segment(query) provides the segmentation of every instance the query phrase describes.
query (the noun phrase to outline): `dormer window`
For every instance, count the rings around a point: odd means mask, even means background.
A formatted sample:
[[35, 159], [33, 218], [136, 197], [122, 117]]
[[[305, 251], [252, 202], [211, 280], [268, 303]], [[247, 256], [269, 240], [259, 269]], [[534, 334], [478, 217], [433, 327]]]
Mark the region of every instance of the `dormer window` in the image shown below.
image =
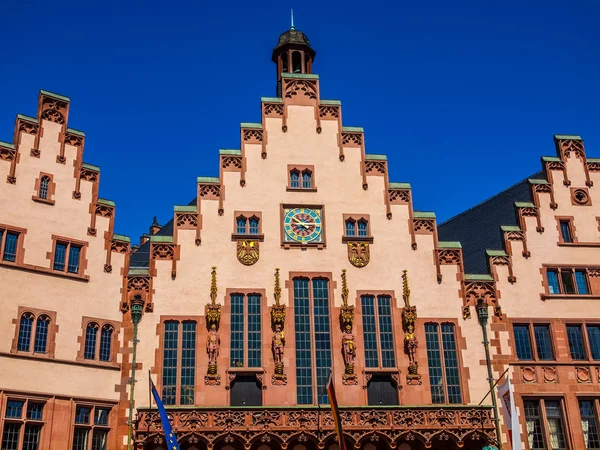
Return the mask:
[[288, 184], [287, 191], [316, 191], [316, 187], [314, 181], [314, 166], [297, 166], [288, 165]]

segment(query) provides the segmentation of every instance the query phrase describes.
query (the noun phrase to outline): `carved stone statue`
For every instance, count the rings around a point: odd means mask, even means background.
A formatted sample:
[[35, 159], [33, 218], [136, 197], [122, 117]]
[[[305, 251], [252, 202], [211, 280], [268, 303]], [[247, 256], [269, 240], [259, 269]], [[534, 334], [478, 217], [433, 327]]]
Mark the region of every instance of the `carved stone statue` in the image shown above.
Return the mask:
[[418, 347], [418, 341], [414, 335], [414, 333], [405, 335], [405, 350], [407, 355], [408, 355], [410, 366], [417, 365], [416, 360], [416, 351]]
[[283, 358], [285, 346], [285, 339], [281, 324], [275, 324], [275, 331], [272, 340], [272, 348], [274, 360], [276, 367], [283, 364]]
[[350, 325], [346, 325], [345, 329], [342, 336], [342, 350], [344, 358], [344, 362], [346, 367], [346, 373], [354, 373], [354, 365], [356, 354], [355, 338], [352, 332], [352, 329]]
[[219, 355], [220, 343], [220, 338], [216, 328], [216, 324], [213, 324], [209, 332], [207, 343], [206, 347], [209, 361], [209, 366], [217, 366], [217, 359]]

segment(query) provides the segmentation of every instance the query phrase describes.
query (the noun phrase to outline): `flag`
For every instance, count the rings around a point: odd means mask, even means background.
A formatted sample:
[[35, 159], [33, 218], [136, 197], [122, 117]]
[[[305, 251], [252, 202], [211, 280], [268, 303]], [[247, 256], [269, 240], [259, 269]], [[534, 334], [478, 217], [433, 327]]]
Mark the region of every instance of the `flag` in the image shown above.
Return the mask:
[[328, 380], [325, 386], [327, 393], [332, 412], [334, 424], [336, 432], [338, 438], [339, 446], [340, 450], [346, 450], [345, 442], [343, 437], [342, 424], [340, 413], [335, 392], [332, 377], [332, 372], [330, 371]]
[[510, 376], [507, 375], [503, 383], [498, 385], [498, 392], [501, 402], [501, 408], [508, 431], [509, 437], [511, 444], [512, 450], [523, 450], [523, 448], [520, 436], [520, 426], [515, 404], [514, 391], [510, 381]]
[[156, 403], [161, 419], [166, 441], [168, 450], [180, 450], [176, 436], [172, 429], [171, 425], [168, 418], [167, 413], [162, 402], [160, 397], [152, 380], [150, 380], [152, 393]]

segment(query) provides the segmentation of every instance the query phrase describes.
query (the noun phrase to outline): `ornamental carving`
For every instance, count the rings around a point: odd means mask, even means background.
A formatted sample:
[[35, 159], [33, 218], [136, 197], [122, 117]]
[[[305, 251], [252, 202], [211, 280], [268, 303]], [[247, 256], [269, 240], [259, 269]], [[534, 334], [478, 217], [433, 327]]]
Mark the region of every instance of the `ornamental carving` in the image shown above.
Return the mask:
[[207, 373], [205, 377], [205, 384], [209, 386], [217, 386], [221, 384], [220, 374], [218, 376], [217, 361], [220, 351], [220, 341], [219, 330], [221, 314], [221, 305], [215, 302], [218, 294], [217, 284], [216, 267], [213, 266], [211, 272], [211, 280], [210, 297], [211, 301], [206, 306], [205, 315], [206, 313], [206, 325], [209, 332], [207, 337], [206, 348], [208, 360], [208, 366]]
[[438, 250], [438, 260], [440, 265], [453, 265], [460, 264], [461, 260], [460, 251], [453, 249], [449, 249], [447, 250]]
[[237, 255], [238, 261], [244, 265], [250, 266], [256, 263], [259, 259], [259, 240], [253, 239], [238, 239], [237, 242]]
[[587, 189], [577, 188], [579, 189], [574, 189], [572, 192], [572, 197], [575, 203], [580, 205], [584, 205], [588, 204], [589, 200], [589, 195]]
[[271, 325], [274, 333], [272, 339], [272, 350], [274, 361], [275, 370], [272, 376], [272, 385], [287, 385], [287, 376], [284, 372], [284, 365], [283, 360], [286, 342], [284, 329], [286, 315], [285, 306], [280, 303], [281, 295], [281, 289], [279, 268], [275, 268], [275, 278], [274, 293], [275, 303], [271, 309]]
[[370, 259], [370, 245], [368, 242], [358, 241], [347, 241], [348, 257], [349, 262], [354, 266], [360, 268], [365, 267], [369, 263]]
[[222, 169], [241, 169], [242, 167], [242, 160], [241, 156], [233, 156], [227, 155], [229, 156], [223, 156], [221, 160], [221, 165]]
[[408, 204], [410, 201], [410, 191], [402, 189], [388, 189], [388, 201], [393, 204]]
[[175, 244], [169, 243], [162, 243], [158, 244], [154, 243], [152, 246], [151, 255], [152, 259], [159, 260], [173, 260], [175, 256]]
[[111, 240], [111, 252], [115, 252], [121, 254], [125, 254], [129, 251], [130, 247], [129, 243], [121, 241], [115, 240]]
[[525, 383], [534, 383], [537, 381], [536, 378], [536, 374], [535, 367], [530, 366], [526, 366], [521, 368], [522, 381]]
[[264, 112], [267, 117], [283, 117], [284, 111], [284, 109], [283, 104], [277, 103], [265, 103], [264, 106]]
[[264, 134], [263, 130], [251, 129], [247, 129], [243, 130], [243, 138], [244, 142], [253, 143], [258, 143], [263, 142]]
[[496, 294], [495, 287], [493, 282], [477, 281], [472, 281], [470, 282], [465, 282], [466, 300], [472, 305], [477, 305], [478, 301], [481, 300], [486, 304], [491, 306], [495, 304], [497, 300]]
[[34, 135], [36, 135], [39, 129], [39, 125], [34, 123], [24, 121], [19, 119], [19, 132], [23, 132], [27, 134]]
[[413, 219], [413, 228], [415, 232], [428, 233], [426, 234], [433, 233], [434, 233], [435, 229], [435, 223], [433, 219]]
[[95, 209], [95, 214], [100, 216], [102, 217], [109, 218], [113, 216], [114, 212], [114, 208], [115, 207], [101, 204], [96, 204]]
[[198, 217], [197, 213], [176, 213], [176, 224], [178, 228], [196, 228], [198, 224]]
[[68, 106], [67, 102], [50, 97], [44, 97], [42, 102], [41, 111], [41, 119], [47, 120], [53, 122], [60, 124], [66, 124], [66, 114]]
[[537, 184], [533, 186], [533, 188], [534, 192], [539, 193], [552, 193], [552, 186], [549, 184]]
[[199, 187], [199, 193], [200, 197], [204, 197], [208, 199], [215, 199], [220, 197], [220, 185], [216, 184], [201, 184]]
[[1, 160], [10, 161], [14, 160], [15, 155], [16, 153], [15, 149], [3, 147], [0, 147], [0, 158]]
[[145, 293], [149, 293], [150, 285], [150, 276], [129, 276], [127, 280], [127, 292], [137, 291], [141, 291]]
[[588, 161], [587, 163], [587, 167], [589, 171], [593, 172], [597, 172], [600, 171], [600, 162], [592, 162]]
[[15, 185], [16, 183], [16, 177], [14, 176], [8, 175], [7, 178], [7, 183]]
[[534, 217], [538, 217], [539, 213], [538, 209], [534, 207], [521, 207], [523, 208], [519, 208], [519, 210], [522, 216]]
[[317, 99], [317, 93], [316, 82], [312, 80], [307, 80], [297, 79], [299, 80], [287, 81], [286, 79], [285, 88], [285, 98], [291, 98], [300, 95], [308, 97], [310, 99]]
[[348, 304], [348, 299], [349, 291], [347, 281], [347, 272], [344, 268], [341, 275], [342, 281], [342, 302], [339, 319], [342, 332], [341, 347], [342, 355], [344, 360], [345, 370], [342, 379], [344, 385], [358, 385], [358, 378], [355, 372], [356, 342], [353, 332], [354, 312], [354, 306]]
[[342, 145], [349, 146], [358, 146], [358, 147], [362, 146], [363, 142], [363, 134], [359, 133], [343, 132], [342, 135]]
[[581, 140], [564, 140], [559, 142], [561, 154], [565, 157], [569, 157], [572, 151], [577, 157], [584, 158], [585, 154], [583, 143]]
[[403, 270], [402, 278], [403, 280], [403, 294], [404, 306], [402, 309], [402, 327], [405, 334], [404, 339], [404, 350], [408, 357], [409, 361], [409, 365], [406, 380], [408, 385], [421, 385], [421, 376], [418, 372], [418, 364], [416, 354], [418, 347], [418, 341], [415, 335], [415, 324], [417, 317], [417, 312], [416, 307], [410, 304], [410, 300], [411, 290], [410, 292], [407, 270]]
[[591, 378], [590, 371], [589, 367], [575, 367], [578, 384], [579, 383], [591, 383]]
[[208, 426], [208, 414], [202, 412], [192, 411], [188, 413], [182, 413], [180, 417], [180, 422], [181, 426], [185, 427], [193, 431], [194, 431], [200, 428]]
[[492, 265], [506, 265], [506, 266], [510, 265], [510, 257], [508, 256], [493, 256], [492, 258], [491, 256], [491, 261]]
[[505, 233], [506, 239], [510, 241], [523, 241], [524, 239], [524, 233], [521, 231], [510, 231]]
[[365, 164], [365, 170], [367, 174], [371, 174], [376, 173], [383, 175], [386, 173], [386, 163], [383, 161], [366, 161]]
[[323, 119], [338, 119], [340, 116], [340, 111], [339, 107], [335, 106], [319, 106], [319, 117]]
[[544, 366], [542, 369], [544, 381], [546, 383], [555, 383], [557, 382], [557, 378], [556, 367], [552, 367]]
[[66, 132], [64, 136], [64, 140], [65, 144], [81, 148], [83, 147], [84, 137], [67, 132]]
[[34, 157], [39, 158], [41, 153], [39, 149], [33, 148], [30, 151], [30, 156]]
[[600, 277], [600, 269], [598, 268], [589, 268], [588, 271], [588, 276], [591, 277]]
[[92, 182], [98, 182], [99, 172], [94, 170], [83, 167], [80, 170], [80, 179], [81, 179]]

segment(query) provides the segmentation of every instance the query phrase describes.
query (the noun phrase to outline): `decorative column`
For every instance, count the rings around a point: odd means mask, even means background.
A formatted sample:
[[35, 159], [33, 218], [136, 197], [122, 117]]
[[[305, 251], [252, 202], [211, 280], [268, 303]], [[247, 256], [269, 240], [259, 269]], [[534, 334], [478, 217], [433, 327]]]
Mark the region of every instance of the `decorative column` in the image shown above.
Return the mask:
[[133, 325], [132, 358], [131, 378], [128, 381], [130, 385], [129, 411], [128, 428], [128, 437], [127, 446], [128, 450], [132, 450], [133, 424], [133, 413], [134, 405], [135, 383], [136, 383], [135, 376], [136, 366], [137, 344], [139, 342], [138, 337], [138, 326], [141, 320], [144, 303], [140, 296], [136, 296], [133, 300], [130, 301], [130, 312]]
[[211, 386], [221, 385], [220, 375], [217, 372], [217, 361], [220, 350], [220, 344], [219, 329], [221, 314], [221, 305], [216, 302], [218, 292], [217, 288], [216, 267], [213, 265], [211, 275], [211, 286], [210, 293], [211, 303], [206, 305], [206, 322], [208, 333], [206, 348], [209, 362], [207, 373], [205, 377], [205, 384]]
[[407, 273], [405, 269], [402, 276], [403, 280], [403, 292], [404, 306], [402, 309], [402, 326], [405, 334], [404, 339], [404, 349], [409, 359], [409, 363], [408, 372], [406, 377], [407, 385], [422, 385], [421, 376], [418, 372], [418, 364], [416, 360], [416, 353], [418, 346], [418, 341], [415, 335], [415, 322], [417, 318], [417, 311], [415, 306], [411, 306], [410, 301], [410, 291]]
[[284, 366], [283, 359], [285, 348], [285, 335], [284, 331], [286, 312], [286, 307], [280, 303], [281, 291], [279, 268], [275, 269], [275, 285], [274, 290], [275, 304], [271, 309], [271, 324], [273, 332], [272, 347], [275, 369], [272, 378], [272, 385], [287, 385], [287, 376], [284, 372]]
[[342, 351], [344, 359], [345, 369], [343, 376], [343, 385], [358, 385], [358, 379], [355, 370], [355, 364], [356, 350], [355, 337], [353, 334], [353, 325], [355, 314], [354, 305], [348, 305], [348, 299], [349, 291], [347, 281], [346, 269], [343, 269], [341, 274], [342, 282], [342, 304], [339, 317], [340, 325], [342, 332]]
[[[483, 337], [483, 343], [485, 351], [486, 361], [488, 376], [488, 381], [490, 388], [490, 392], [492, 400], [495, 426], [496, 426], [496, 434], [498, 446], [498, 450], [502, 450], [501, 434], [498, 410], [495, 389], [495, 379], [494, 379], [491, 365], [491, 361], [489, 349], [489, 342], [487, 333], [488, 313], [488, 305], [482, 298], [477, 301], [476, 309], [479, 323], [482, 329]], [[495, 447], [489, 446], [493, 449]]]

